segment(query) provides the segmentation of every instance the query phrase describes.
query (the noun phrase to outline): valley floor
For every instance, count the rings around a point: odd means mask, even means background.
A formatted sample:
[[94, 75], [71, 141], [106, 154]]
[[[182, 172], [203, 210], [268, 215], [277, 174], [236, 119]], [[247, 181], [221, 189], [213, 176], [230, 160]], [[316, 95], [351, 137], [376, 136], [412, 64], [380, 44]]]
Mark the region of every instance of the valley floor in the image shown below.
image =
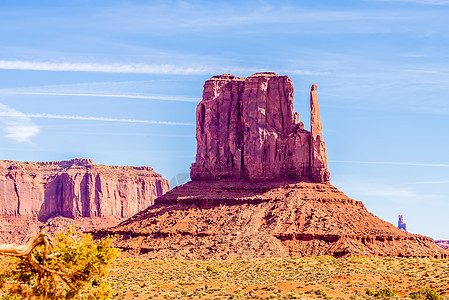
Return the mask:
[[177, 260], [153, 260], [129, 258], [116, 261], [107, 280], [116, 292], [114, 299], [182, 299], [186, 298], [219, 299], [361, 299], [372, 299], [393, 296], [399, 298], [413, 297], [413, 292], [418, 292], [430, 288], [444, 298], [449, 299], [449, 260], [428, 258], [375, 258], [357, 257], [340, 259], [325, 256], [312, 258], [263, 259], [247, 260], [211, 260], [199, 261]]

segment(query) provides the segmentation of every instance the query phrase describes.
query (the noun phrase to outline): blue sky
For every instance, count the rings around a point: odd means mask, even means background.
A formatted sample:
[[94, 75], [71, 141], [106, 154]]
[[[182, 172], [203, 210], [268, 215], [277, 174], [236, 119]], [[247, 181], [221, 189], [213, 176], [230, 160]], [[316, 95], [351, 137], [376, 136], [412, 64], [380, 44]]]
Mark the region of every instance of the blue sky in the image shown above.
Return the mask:
[[201, 97], [203, 82], [215, 74], [229, 73], [245, 77], [260, 71], [272, 71], [291, 77], [295, 86], [295, 108], [307, 127], [309, 122], [308, 94], [311, 84], [317, 84], [332, 183], [352, 198], [363, 201], [369, 211], [385, 220], [397, 225], [397, 215], [402, 214], [409, 230], [438, 239], [449, 239], [449, 138], [449, 0], [261, 1], [31, 1], [2, 1], [0, 7], [0, 159], [27, 161], [65, 160], [78, 157], [91, 158], [98, 164], [151, 166], [169, 180], [178, 174], [188, 172], [195, 155], [195, 108]]

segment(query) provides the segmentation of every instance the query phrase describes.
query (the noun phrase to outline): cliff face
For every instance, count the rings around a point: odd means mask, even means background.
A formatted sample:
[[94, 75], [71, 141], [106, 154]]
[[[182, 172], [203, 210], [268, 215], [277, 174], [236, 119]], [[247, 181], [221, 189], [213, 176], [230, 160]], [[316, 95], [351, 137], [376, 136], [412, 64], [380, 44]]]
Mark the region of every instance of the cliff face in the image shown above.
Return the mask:
[[191, 178], [195, 180], [231, 178], [255, 180], [278, 179], [298, 179], [321, 183], [329, 182], [329, 176], [325, 145], [322, 138], [322, 130], [315, 84], [311, 89], [311, 131], [307, 131], [299, 120], [299, 115], [293, 111], [293, 98], [294, 90], [292, 82], [288, 76], [280, 76], [274, 73], [258, 73], [246, 78], [238, 78], [231, 75], [214, 76], [205, 83], [202, 100], [196, 110], [197, 128], [197, 152], [196, 159], [191, 168]]
[[59, 216], [70, 218], [87, 217], [98, 217], [127, 218], [153, 204], [155, 199], [169, 190], [168, 182], [148, 167], [125, 167], [94, 165], [90, 159], [75, 159], [70, 161], [52, 162], [26, 162], [0, 161], [0, 217], [36, 217], [43, 222], [52, 217]]

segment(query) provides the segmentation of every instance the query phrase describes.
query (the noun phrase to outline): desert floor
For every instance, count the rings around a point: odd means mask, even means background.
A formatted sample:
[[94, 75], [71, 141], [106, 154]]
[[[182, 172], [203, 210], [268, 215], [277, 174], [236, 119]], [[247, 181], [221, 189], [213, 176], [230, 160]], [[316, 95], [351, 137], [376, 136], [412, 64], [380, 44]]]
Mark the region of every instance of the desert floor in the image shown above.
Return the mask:
[[426, 294], [431, 299], [437, 299], [436, 294], [443, 295], [440, 299], [449, 298], [449, 259], [415, 258], [375, 258], [357, 257], [341, 259], [325, 256], [324, 257], [244, 260], [228, 260], [224, 261], [214, 260], [197, 261], [175, 260], [120, 259], [115, 263], [107, 280], [116, 291], [114, 299], [175, 299], [190, 298], [213, 299], [345, 299], [370, 299], [390, 297], [403, 298], [420, 296], [412, 293], [431, 288], [435, 293]]

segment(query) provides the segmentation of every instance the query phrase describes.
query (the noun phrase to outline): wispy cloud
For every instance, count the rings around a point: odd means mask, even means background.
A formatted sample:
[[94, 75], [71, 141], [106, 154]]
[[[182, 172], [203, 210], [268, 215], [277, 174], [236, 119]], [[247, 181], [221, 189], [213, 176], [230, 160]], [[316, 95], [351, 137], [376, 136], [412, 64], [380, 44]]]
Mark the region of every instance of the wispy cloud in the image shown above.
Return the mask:
[[171, 101], [189, 102], [198, 103], [199, 100], [191, 97], [173, 96], [159, 96], [141, 95], [119, 94], [110, 94], [88, 93], [61, 92], [42, 92], [26, 91], [0, 90], [0, 94], [6, 94], [29, 95], [38, 95], [61, 96], [69, 96], [92, 97], [103, 97], [118, 98], [141, 99]]
[[329, 162], [336, 163], [342, 163], [359, 164], [363, 164], [384, 165], [394, 165], [409, 166], [430, 167], [438, 167], [449, 168], [449, 164], [444, 164], [424, 163], [404, 162], [392, 162], [372, 161], [356, 161], [336, 160], [329, 160]]
[[[7, 70], [23, 70], [46, 71], [92, 72], [113, 73], [145, 74], [162, 75], [208, 75], [220, 73], [254, 73], [264, 71], [259, 68], [247, 67], [221, 66], [206, 65], [202, 66], [197, 64], [194, 66], [187, 66], [170, 64], [150, 65], [152, 64], [130, 63], [125, 64], [115, 63], [108, 64], [100, 63], [66, 62], [50, 62], [34, 61], [12, 60], [0, 60], [0, 69]], [[297, 75], [329, 75], [329, 72], [313, 71], [304, 69], [296, 69], [290, 70], [280, 69], [275, 71], [284, 73], [284, 72]]]
[[140, 64], [122, 64], [114, 63], [110, 64], [69, 62], [47, 62], [33, 61], [11, 60], [0, 60], [0, 69], [23, 70], [54, 71], [64, 71], [87, 72], [121, 73], [152, 74], [188, 75], [198, 75], [211, 73], [211, 69], [207, 67], [199, 67], [177, 66], [169, 64], [158, 65]]
[[47, 114], [35, 113], [23, 113], [15, 111], [0, 111], [0, 117], [23, 118], [30, 118], [53, 119], [75, 120], [94, 121], [112, 122], [131, 123], [150, 124], [165, 125], [188, 126], [194, 126], [194, 124], [192, 123], [161, 121], [148, 120], [130, 119], [112, 118], [102, 117], [84, 116], [64, 115]]
[[[274, 4], [257, 2], [243, 2], [238, 5], [222, 4], [195, 4], [182, 2], [175, 6], [163, 4], [113, 6], [100, 15], [100, 20], [122, 31], [132, 30], [140, 32], [149, 28], [159, 28], [164, 31], [175, 29], [181, 31], [191, 30], [202, 31], [226, 27], [239, 27], [239, 32], [232, 34], [238, 34], [253, 25], [304, 24], [320, 25], [320, 23], [344, 23], [352, 21], [367, 20], [379, 21], [407, 18], [408, 14], [401, 14], [397, 12], [350, 10], [324, 9], [318, 9], [310, 5], [306, 8], [301, 6], [278, 3]], [[135, 16], [147, 16], [140, 18]], [[292, 28], [284, 28], [288, 31]], [[118, 14], [122, 18], [117, 18]]]
[[0, 119], [3, 125], [3, 130], [5, 134], [5, 137], [13, 140], [19, 142], [29, 142], [30, 138], [36, 135], [40, 132], [40, 128], [35, 124], [31, 121], [30, 117], [25, 114], [14, 109], [6, 105], [0, 103], [0, 117], [7, 117]]

